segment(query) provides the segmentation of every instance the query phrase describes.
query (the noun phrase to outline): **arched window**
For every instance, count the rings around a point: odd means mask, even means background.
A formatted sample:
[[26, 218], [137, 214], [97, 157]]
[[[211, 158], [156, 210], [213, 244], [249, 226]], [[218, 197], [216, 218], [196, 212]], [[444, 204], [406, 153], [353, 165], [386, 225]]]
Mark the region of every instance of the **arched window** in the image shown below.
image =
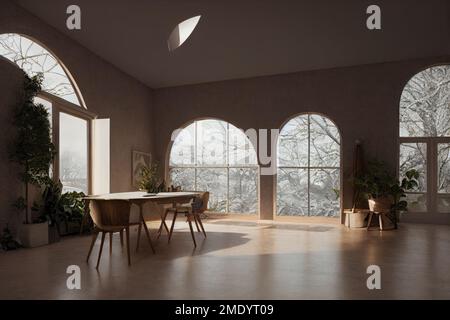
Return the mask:
[[217, 212], [252, 213], [258, 212], [258, 178], [259, 174], [256, 153], [252, 144], [243, 131], [228, 123], [220, 120], [209, 119], [196, 121], [179, 131], [170, 150], [169, 167], [170, 182], [174, 186], [181, 186], [183, 190], [210, 191], [209, 211]]
[[340, 135], [336, 126], [326, 117], [315, 114], [305, 114], [296, 117], [287, 122], [280, 131], [277, 147], [277, 215], [322, 216], [339, 216], [340, 210]]
[[401, 179], [405, 172], [411, 169], [416, 169], [420, 172], [419, 186], [414, 192], [408, 193], [409, 211], [418, 212], [450, 212], [450, 65], [443, 65], [429, 68], [418, 73], [409, 80], [402, 93], [400, 103], [400, 122], [399, 139], [400, 143], [399, 150], [399, 174]]
[[42, 73], [44, 77], [43, 86], [43, 90], [53, 95], [61, 98], [76, 105], [80, 106], [80, 93], [75, 90], [74, 86], [67, 73], [64, 66], [59, 62], [57, 58], [41, 45], [26, 37], [18, 34], [11, 33], [0, 35], [0, 55], [15, 63], [30, 76], [32, 76], [38, 73]]
[[64, 65], [52, 54], [40, 44], [25, 36], [12, 33], [0, 34], [0, 55], [14, 63], [30, 76], [42, 73], [43, 77], [42, 93], [34, 101], [43, 105], [49, 111], [53, 141], [57, 142], [58, 151], [52, 166], [52, 174], [55, 179], [59, 178], [63, 184], [63, 191], [82, 191], [86, 193], [90, 191], [89, 153], [90, 147], [90, 124], [94, 116], [79, 106], [85, 107], [82, 98]]

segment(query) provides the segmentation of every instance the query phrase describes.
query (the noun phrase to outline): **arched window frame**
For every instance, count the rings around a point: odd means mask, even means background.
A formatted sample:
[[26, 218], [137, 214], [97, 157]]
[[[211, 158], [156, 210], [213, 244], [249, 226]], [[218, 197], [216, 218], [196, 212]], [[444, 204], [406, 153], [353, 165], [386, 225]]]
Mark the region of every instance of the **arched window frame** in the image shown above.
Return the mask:
[[[52, 140], [56, 148], [57, 152], [54, 158], [51, 168], [51, 175], [56, 182], [60, 177], [60, 114], [64, 113], [70, 116], [86, 121], [86, 135], [87, 139], [86, 143], [87, 149], [87, 193], [91, 193], [92, 189], [92, 122], [96, 117], [96, 115], [88, 111], [84, 100], [77, 85], [68, 69], [61, 61], [49, 48], [39, 41], [30, 36], [18, 33], [3, 33], [2, 35], [7, 34], [16, 35], [35, 43], [47, 51], [47, 54], [51, 56], [61, 68], [69, 81], [78, 100], [79, 105], [63, 98], [43, 90], [38, 94], [37, 98], [44, 100], [47, 108], [50, 106], [49, 112], [51, 116], [52, 136]], [[12, 64], [20, 69], [19, 65], [10, 59], [0, 55], [0, 58]], [[30, 77], [35, 74], [29, 74]]]
[[[450, 192], [439, 192], [439, 166], [438, 162], [439, 158], [439, 147], [445, 145], [450, 149], [450, 132], [448, 129], [446, 134], [439, 133], [434, 136], [429, 134], [417, 135], [402, 135], [402, 103], [404, 103], [404, 96], [409, 87], [414, 81], [419, 81], [415, 77], [420, 77], [424, 73], [429, 72], [433, 68], [437, 68], [442, 67], [447, 68], [447, 75], [450, 75], [450, 64], [439, 64], [425, 67], [421, 70], [410, 77], [403, 87], [400, 99], [399, 108], [399, 128], [398, 147], [397, 156], [398, 154], [397, 169], [399, 179], [402, 179], [405, 171], [413, 168], [402, 163], [402, 149], [407, 148], [414, 148], [422, 153], [423, 163], [421, 166], [414, 166], [414, 169], [418, 169], [421, 174], [419, 181], [420, 186], [418, 190], [407, 192], [407, 194], [409, 216], [420, 215], [432, 215], [444, 213], [450, 213]], [[450, 84], [450, 77], [446, 82]], [[450, 104], [446, 106], [450, 109]], [[419, 158], [416, 154], [415, 158]]]

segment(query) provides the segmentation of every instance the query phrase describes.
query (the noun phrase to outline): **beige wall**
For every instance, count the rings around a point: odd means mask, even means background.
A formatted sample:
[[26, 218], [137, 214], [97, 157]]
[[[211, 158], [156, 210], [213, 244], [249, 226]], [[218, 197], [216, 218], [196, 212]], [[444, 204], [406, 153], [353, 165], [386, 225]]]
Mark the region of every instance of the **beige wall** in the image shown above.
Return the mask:
[[[150, 89], [60, 33], [24, 10], [8, 1], [2, 1], [0, 13], [0, 33], [20, 33], [37, 39], [54, 53], [69, 69], [80, 89], [89, 111], [97, 114], [99, 118], [105, 117], [111, 119], [111, 180], [111, 191], [129, 191], [131, 187], [131, 151], [134, 149], [147, 152], [153, 152], [152, 135], [152, 93]], [[7, 128], [11, 120], [10, 116], [11, 108], [16, 102], [16, 93], [20, 90], [22, 83], [20, 70], [16, 68], [10, 63], [1, 59], [0, 64], [0, 128]], [[10, 171], [11, 165], [7, 160], [6, 147], [10, 139], [10, 129], [0, 136], [0, 174], [2, 182], [0, 186], [0, 228], [7, 220], [11, 213], [10, 198], [15, 198], [17, 194], [16, 176]]]
[[[402, 90], [407, 81], [416, 73], [427, 66], [441, 62], [450, 62], [450, 57], [441, 57], [434, 59], [369, 65], [264, 77], [161, 89], [154, 91], [155, 115], [155, 129], [158, 134], [155, 140], [156, 155], [161, 162], [165, 163], [172, 131], [195, 119], [207, 117], [211, 117], [223, 119], [244, 130], [251, 128], [260, 129], [280, 128], [288, 119], [300, 113], [311, 112], [324, 114], [336, 123], [340, 130], [342, 139], [343, 201], [344, 208], [351, 206], [352, 192], [350, 180], [354, 145], [355, 140], [361, 140], [367, 156], [384, 160], [395, 168], [398, 157], [398, 141], [399, 101]], [[273, 215], [274, 196], [274, 176], [262, 176], [260, 182], [260, 213], [262, 219], [271, 219]], [[439, 219], [433, 221], [450, 223], [450, 215], [441, 215]]]

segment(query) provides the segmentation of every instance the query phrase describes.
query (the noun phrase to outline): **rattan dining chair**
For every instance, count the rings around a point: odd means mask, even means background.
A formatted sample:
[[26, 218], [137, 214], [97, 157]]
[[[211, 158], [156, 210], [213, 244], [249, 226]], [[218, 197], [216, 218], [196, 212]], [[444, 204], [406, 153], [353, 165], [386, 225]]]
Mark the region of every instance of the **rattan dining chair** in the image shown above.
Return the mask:
[[[91, 243], [87, 258], [88, 262], [92, 251], [92, 249], [100, 232], [102, 235], [96, 268], [98, 269], [100, 261], [105, 238], [106, 234], [109, 233], [110, 237], [110, 255], [112, 252], [112, 238], [114, 233], [120, 233], [121, 244], [123, 247], [123, 231], [125, 231], [126, 237], [126, 245], [128, 260], [128, 264], [131, 265], [130, 246], [130, 227], [138, 225], [141, 229], [143, 221], [135, 222], [130, 221], [131, 202], [124, 200], [90, 200], [90, 215], [94, 223], [94, 229]], [[150, 238], [148, 237], [149, 244], [154, 252], [153, 245]]]

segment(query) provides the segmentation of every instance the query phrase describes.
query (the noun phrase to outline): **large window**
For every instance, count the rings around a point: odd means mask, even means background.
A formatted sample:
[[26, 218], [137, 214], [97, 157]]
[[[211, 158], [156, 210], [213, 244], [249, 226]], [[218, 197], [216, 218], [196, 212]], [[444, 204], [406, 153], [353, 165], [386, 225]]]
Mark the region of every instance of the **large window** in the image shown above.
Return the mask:
[[258, 212], [258, 176], [259, 176], [256, 153], [252, 144], [242, 130], [224, 121], [208, 119], [196, 121], [178, 132], [170, 151], [169, 172], [171, 184], [175, 186], [181, 186], [183, 190], [210, 191], [209, 211], [217, 212], [252, 213]]
[[450, 212], [450, 179], [450, 156], [449, 152], [450, 142], [450, 66], [444, 65], [429, 68], [415, 75], [406, 85], [402, 93], [400, 103], [399, 175], [401, 179], [408, 169], [416, 169], [420, 172], [419, 187], [407, 194], [409, 202], [409, 211], [416, 212]]
[[76, 117], [61, 111], [60, 118], [59, 159], [59, 177], [64, 187], [63, 191], [81, 191], [88, 194], [88, 121], [84, 119]]
[[63, 192], [74, 191], [90, 192], [90, 174], [89, 170], [90, 156], [90, 125], [93, 115], [87, 112], [84, 108], [80, 108], [82, 98], [73, 81], [71, 81], [67, 71], [57, 58], [41, 45], [25, 36], [12, 34], [0, 34], [0, 55], [14, 63], [30, 76], [42, 73], [43, 79], [42, 92], [35, 99], [35, 103], [41, 104], [48, 110], [50, 117], [52, 140], [58, 151], [51, 167], [51, 174], [55, 180], [59, 178], [63, 185]]
[[306, 114], [294, 118], [287, 122], [280, 132], [277, 148], [277, 215], [322, 216], [338, 216], [340, 212], [340, 137], [338, 129], [330, 120], [323, 116], [314, 114]]
[[0, 55], [15, 63], [30, 76], [32, 76], [38, 73], [42, 73], [44, 78], [43, 83], [43, 90], [53, 95], [61, 98], [80, 107], [80, 94], [75, 90], [74, 85], [70, 80], [68, 74], [65, 70], [64, 66], [49, 51], [39, 44], [32, 40], [22, 35], [11, 33], [6, 34], [0, 34]]

